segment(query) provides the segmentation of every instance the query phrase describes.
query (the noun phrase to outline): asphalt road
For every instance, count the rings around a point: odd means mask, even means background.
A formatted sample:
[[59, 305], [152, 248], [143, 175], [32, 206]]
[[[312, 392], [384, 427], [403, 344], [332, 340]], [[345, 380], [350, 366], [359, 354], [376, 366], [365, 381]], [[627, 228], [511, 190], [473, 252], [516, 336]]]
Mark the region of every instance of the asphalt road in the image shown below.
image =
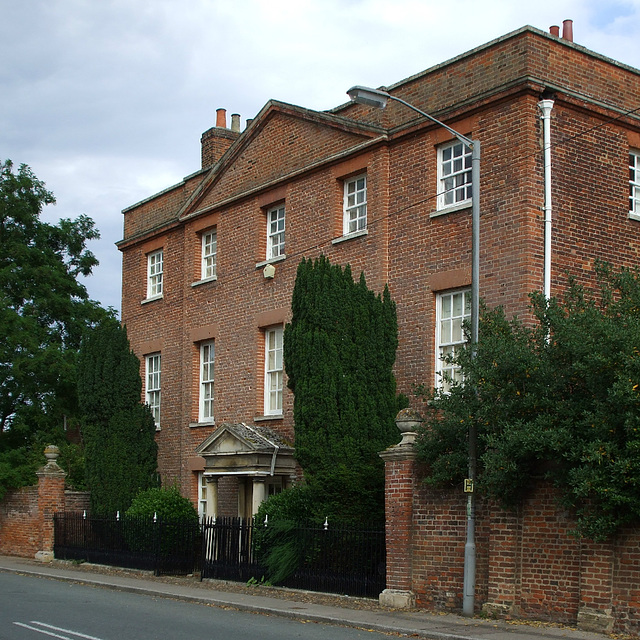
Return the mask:
[[256, 614], [156, 597], [122, 592], [29, 576], [0, 573], [0, 640], [44, 640], [49, 637], [64, 640], [243, 640], [255, 638], [262, 640], [318, 639], [345, 640], [377, 640], [390, 637], [381, 633]]

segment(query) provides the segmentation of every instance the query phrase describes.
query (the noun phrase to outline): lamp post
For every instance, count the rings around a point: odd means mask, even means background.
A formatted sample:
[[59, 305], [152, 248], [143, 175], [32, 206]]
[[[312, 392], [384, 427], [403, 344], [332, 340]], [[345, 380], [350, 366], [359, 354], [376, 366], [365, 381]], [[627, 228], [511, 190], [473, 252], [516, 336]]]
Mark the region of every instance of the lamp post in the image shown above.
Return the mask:
[[[422, 110], [407, 102], [382, 90], [359, 86], [354, 86], [346, 92], [354, 102], [381, 109], [385, 108], [388, 101], [392, 100], [400, 103], [450, 132], [456, 138], [471, 150], [472, 154], [472, 278], [471, 297], [471, 347], [474, 354], [478, 338], [479, 316], [479, 237], [480, 215], [479, 200], [480, 156], [480, 142], [466, 137]], [[467, 530], [464, 561], [463, 614], [470, 617], [474, 614], [475, 598], [476, 556], [475, 531], [475, 501], [474, 486], [476, 475], [476, 465], [477, 453], [476, 446], [477, 438], [476, 427], [471, 425], [468, 433], [469, 445], [469, 477], [465, 482], [465, 491], [467, 495]]]

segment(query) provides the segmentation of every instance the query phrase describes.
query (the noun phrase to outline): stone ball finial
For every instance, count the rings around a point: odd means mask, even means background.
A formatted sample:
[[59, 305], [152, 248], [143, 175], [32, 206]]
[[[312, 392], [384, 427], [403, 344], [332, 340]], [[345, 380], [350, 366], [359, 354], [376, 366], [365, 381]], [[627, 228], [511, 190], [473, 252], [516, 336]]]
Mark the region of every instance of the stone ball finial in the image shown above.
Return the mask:
[[48, 463], [51, 462], [55, 462], [59, 456], [60, 452], [59, 448], [55, 445], [48, 445], [44, 451], [45, 458], [46, 458]]
[[399, 411], [395, 419], [396, 425], [402, 435], [402, 441], [398, 444], [402, 445], [407, 444], [412, 444], [415, 440], [419, 428], [423, 421], [422, 417], [419, 412], [411, 408], [406, 408]]

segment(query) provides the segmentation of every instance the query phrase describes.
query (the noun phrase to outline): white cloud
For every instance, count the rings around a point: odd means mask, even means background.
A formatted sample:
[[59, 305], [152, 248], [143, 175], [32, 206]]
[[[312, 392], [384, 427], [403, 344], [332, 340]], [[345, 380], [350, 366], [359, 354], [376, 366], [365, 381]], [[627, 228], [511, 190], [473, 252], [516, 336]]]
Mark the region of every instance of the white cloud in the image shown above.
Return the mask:
[[270, 98], [325, 110], [347, 101], [345, 90], [355, 84], [387, 86], [529, 23], [545, 31], [566, 18], [573, 19], [575, 42], [632, 66], [640, 67], [640, 0], [544, 0], [524, 5], [507, 0], [437, 0], [195, 0], [24, 0], [0, 5], [0, 57], [6, 62], [0, 70], [0, 157], [27, 163], [55, 194], [59, 204], [45, 213], [54, 219], [86, 213], [95, 220], [103, 239], [93, 245], [102, 264], [87, 282], [91, 295], [107, 305], [119, 307], [120, 255], [114, 244], [122, 235], [122, 209], [174, 183], [199, 168], [201, 133], [215, 124], [215, 108], [222, 107], [251, 119]]

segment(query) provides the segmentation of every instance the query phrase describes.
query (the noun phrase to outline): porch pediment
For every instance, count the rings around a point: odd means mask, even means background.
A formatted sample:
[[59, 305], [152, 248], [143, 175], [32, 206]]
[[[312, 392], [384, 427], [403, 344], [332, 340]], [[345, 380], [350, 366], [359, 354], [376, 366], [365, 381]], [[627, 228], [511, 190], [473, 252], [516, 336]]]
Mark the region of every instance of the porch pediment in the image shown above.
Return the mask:
[[290, 443], [269, 428], [241, 423], [224, 423], [197, 447], [196, 453], [205, 458], [205, 475], [244, 475], [257, 476], [290, 475], [295, 470], [294, 449]]

